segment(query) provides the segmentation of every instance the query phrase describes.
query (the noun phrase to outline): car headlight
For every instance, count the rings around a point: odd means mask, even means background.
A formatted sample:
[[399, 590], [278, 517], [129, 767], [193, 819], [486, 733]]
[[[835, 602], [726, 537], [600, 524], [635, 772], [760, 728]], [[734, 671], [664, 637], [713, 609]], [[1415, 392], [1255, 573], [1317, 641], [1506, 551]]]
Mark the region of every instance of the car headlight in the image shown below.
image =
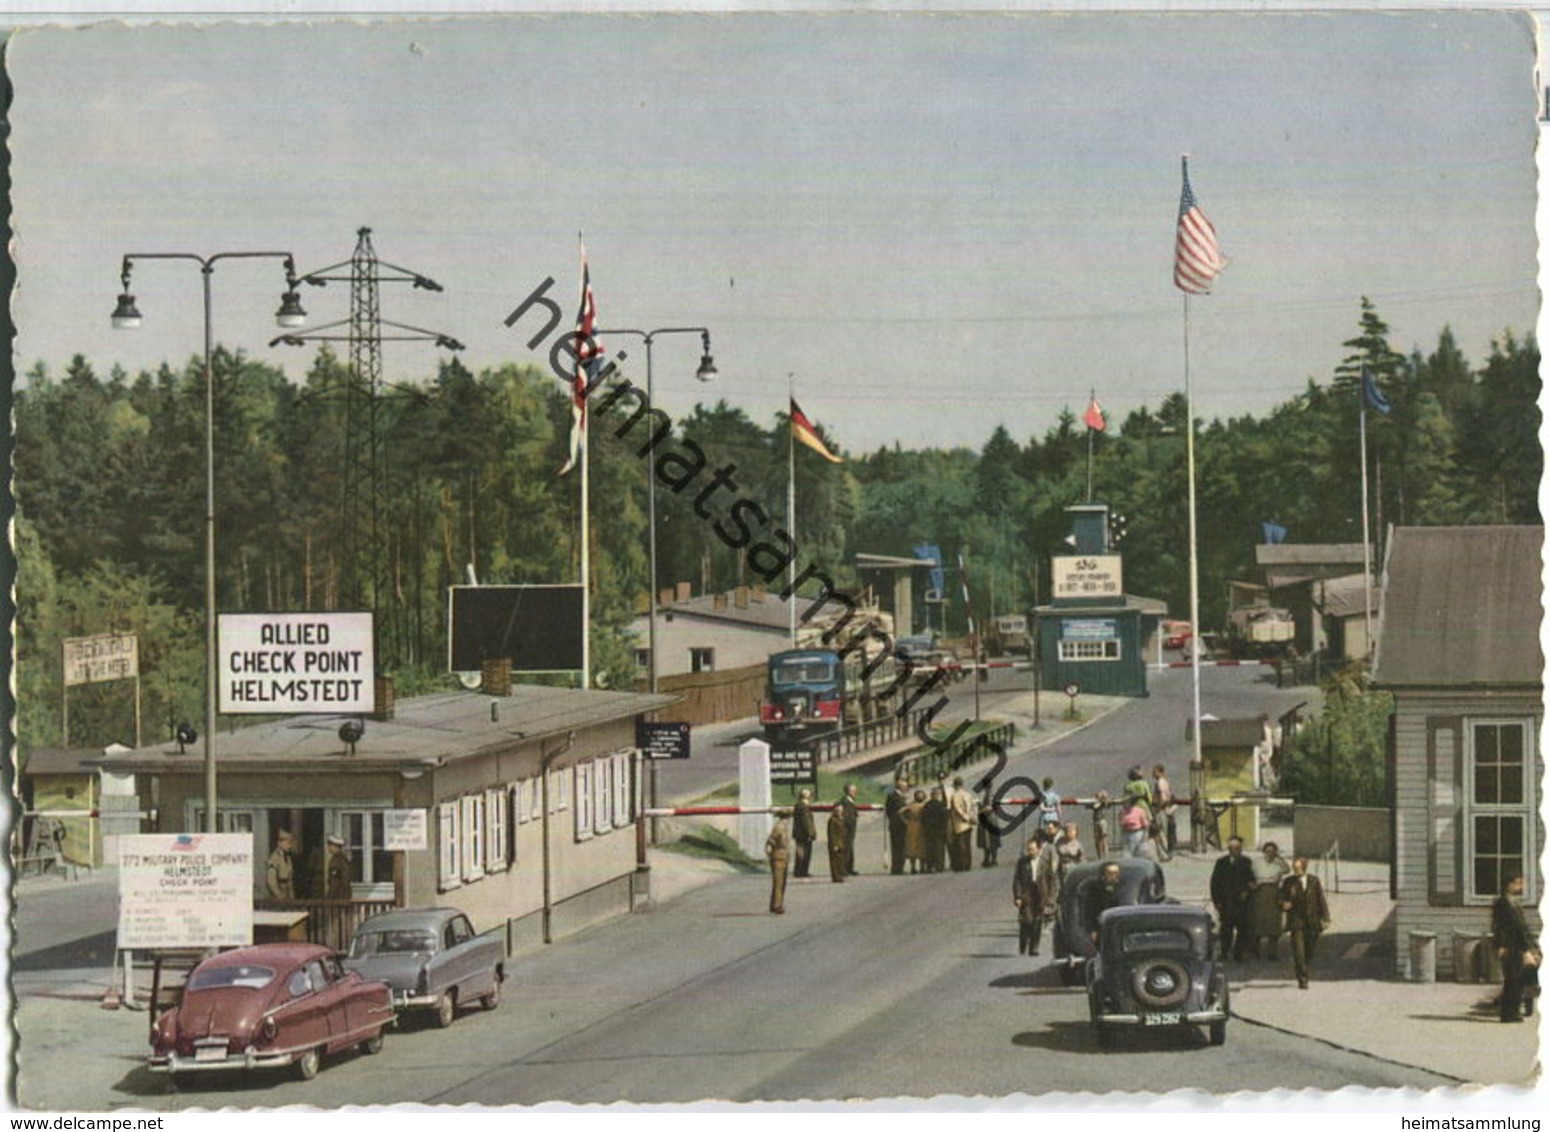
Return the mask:
[[271, 1042], [277, 1037], [278, 1031], [278, 1026], [273, 1016], [266, 1016], [263, 1020], [260, 1027], [260, 1031], [264, 1040]]

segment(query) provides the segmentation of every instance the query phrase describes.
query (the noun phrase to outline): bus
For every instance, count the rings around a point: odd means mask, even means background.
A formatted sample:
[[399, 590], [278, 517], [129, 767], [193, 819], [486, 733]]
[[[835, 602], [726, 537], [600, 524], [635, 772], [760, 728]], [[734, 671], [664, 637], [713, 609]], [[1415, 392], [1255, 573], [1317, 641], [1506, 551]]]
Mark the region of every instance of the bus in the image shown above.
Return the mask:
[[776, 653], [768, 656], [766, 689], [761, 706], [761, 721], [766, 739], [773, 747], [800, 743], [810, 738], [881, 717], [890, 708], [886, 700], [895, 682], [895, 663], [892, 655], [873, 659], [869, 668], [855, 650], [842, 655], [831, 649], [796, 649]]

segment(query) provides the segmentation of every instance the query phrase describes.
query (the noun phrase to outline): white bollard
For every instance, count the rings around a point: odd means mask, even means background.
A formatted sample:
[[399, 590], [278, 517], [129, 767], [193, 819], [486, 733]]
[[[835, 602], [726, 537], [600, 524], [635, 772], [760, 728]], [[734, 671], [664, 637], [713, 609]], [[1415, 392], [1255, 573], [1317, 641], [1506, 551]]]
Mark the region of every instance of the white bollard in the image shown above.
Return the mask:
[[[750, 739], [739, 747], [740, 784], [739, 803], [741, 808], [768, 807], [773, 803], [769, 774], [770, 745], [762, 739]], [[741, 813], [738, 818], [738, 842], [744, 852], [757, 860], [763, 860], [765, 843], [773, 826], [773, 816], [767, 813]]]

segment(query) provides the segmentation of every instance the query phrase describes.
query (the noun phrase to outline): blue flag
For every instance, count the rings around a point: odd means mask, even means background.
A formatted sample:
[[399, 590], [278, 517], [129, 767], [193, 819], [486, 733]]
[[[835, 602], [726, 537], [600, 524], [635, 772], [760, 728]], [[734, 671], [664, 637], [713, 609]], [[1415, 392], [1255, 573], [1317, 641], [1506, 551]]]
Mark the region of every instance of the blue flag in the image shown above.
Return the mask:
[[1262, 533], [1264, 544], [1279, 544], [1284, 542], [1287, 534], [1287, 529], [1272, 522], [1262, 522]]
[[1361, 373], [1361, 386], [1363, 402], [1365, 406], [1381, 413], [1390, 413], [1391, 405], [1378, 387], [1375, 380], [1364, 366]]

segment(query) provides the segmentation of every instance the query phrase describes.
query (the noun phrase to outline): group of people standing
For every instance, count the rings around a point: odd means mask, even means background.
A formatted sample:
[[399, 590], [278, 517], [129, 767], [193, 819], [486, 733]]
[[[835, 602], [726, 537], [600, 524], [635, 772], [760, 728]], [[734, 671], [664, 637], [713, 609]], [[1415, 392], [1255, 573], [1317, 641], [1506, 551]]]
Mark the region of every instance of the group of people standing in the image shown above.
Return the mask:
[[1017, 910], [1020, 954], [1038, 956], [1045, 921], [1053, 919], [1065, 877], [1070, 868], [1087, 858], [1075, 822], [1060, 823], [1057, 819], [1049, 819], [1027, 842], [1025, 852], [1014, 869], [1013, 886], [1013, 903]]
[[1297, 983], [1301, 989], [1307, 989], [1318, 940], [1331, 921], [1328, 903], [1318, 876], [1308, 873], [1308, 858], [1299, 856], [1287, 862], [1274, 842], [1267, 841], [1256, 858], [1244, 856], [1242, 838], [1230, 837], [1226, 853], [1214, 864], [1209, 891], [1218, 915], [1221, 957], [1242, 962], [1251, 950], [1255, 959], [1277, 960], [1280, 936], [1289, 935]]
[[288, 902], [314, 895], [330, 900], [347, 900], [351, 898], [351, 868], [343, 837], [333, 833], [326, 837], [327, 853], [322, 863], [310, 858], [308, 863], [299, 867], [296, 860], [294, 835], [288, 830], [282, 829], [277, 832], [275, 846], [266, 862], [266, 890], [271, 899]]
[[962, 777], [954, 778], [950, 786], [942, 779], [929, 790], [914, 787], [908, 779], [900, 777], [888, 795], [884, 804], [890, 871], [894, 875], [971, 870], [976, 839], [986, 868], [995, 864], [1001, 837], [990, 820], [989, 798], [981, 800], [965, 787]]
[[[1126, 856], [1151, 857], [1160, 861], [1170, 860], [1177, 847], [1177, 829], [1176, 820], [1177, 802], [1163, 764], [1153, 766], [1150, 782], [1138, 764], [1130, 768], [1120, 795], [1121, 810], [1118, 825], [1124, 837], [1124, 851]], [[1107, 829], [1105, 824], [1103, 841], [1106, 849]], [[1107, 795], [1101, 795], [1106, 806]]]
[[[793, 874], [797, 879], [810, 877], [813, 848], [818, 836], [812, 789], [803, 788], [794, 809], [776, 811], [776, 821], [766, 841], [765, 851], [772, 878], [770, 913], [783, 914], [788, 868], [795, 856]], [[857, 875], [855, 864], [855, 844], [858, 821], [858, 792], [855, 784], [847, 784], [841, 797], [831, 806], [825, 830], [831, 881], [842, 884], [846, 877]]]

